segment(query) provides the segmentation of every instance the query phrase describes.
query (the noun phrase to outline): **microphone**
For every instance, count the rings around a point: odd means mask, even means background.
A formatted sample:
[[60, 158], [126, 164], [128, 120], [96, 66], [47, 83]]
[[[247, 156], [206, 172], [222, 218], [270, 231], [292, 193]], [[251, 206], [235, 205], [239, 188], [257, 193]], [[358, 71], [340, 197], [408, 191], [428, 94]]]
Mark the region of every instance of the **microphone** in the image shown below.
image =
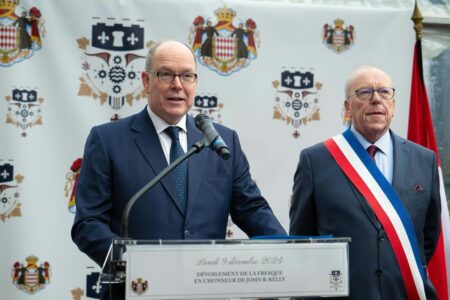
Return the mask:
[[226, 160], [230, 158], [231, 154], [227, 146], [220, 136], [216, 129], [214, 127], [212, 122], [208, 116], [204, 114], [198, 114], [195, 118], [195, 122], [197, 127], [204, 133], [204, 135], [212, 150], [215, 150], [219, 156]]

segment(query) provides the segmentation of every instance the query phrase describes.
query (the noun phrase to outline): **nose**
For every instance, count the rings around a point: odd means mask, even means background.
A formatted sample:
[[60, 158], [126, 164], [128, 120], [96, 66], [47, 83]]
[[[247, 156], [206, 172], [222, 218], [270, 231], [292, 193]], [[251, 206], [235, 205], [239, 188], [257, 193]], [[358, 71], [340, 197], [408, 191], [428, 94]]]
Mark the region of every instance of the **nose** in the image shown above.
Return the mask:
[[379, 94], [378, 91], [375, 90], [373, 93], [371, 100], [371, 102], [373, 102], [378, 103], [382, 101], [382, 99]]
[[176, 75], [171, 83], [172, 88], [181, 89], [183, 88], [183, 86], [179, 75]]

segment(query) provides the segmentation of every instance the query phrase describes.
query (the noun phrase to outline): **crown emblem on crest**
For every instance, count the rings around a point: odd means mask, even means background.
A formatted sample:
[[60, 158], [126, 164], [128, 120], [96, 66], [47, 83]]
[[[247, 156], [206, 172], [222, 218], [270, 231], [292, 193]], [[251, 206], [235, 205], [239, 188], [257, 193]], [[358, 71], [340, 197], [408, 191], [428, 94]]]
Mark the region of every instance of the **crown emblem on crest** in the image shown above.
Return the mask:
[[334, 20], [334, 22], [335, 26], [339, 28], [343, 26], [344, 22], [345, 21], [340, 18], [338, 18]]
[[39, 258], [33, 255], [29, 255], [31, 256], [26, 257], [26, 260], [29, 265], [35, 265], [37, 263], [38, 259]]
[[222, 8], [216, 9], [214, 12], [219, 22], [221, 21], [230, 22], [233, 20], [236, 15], [236, 11], [230, 8], [228, 8], [225, 6]]

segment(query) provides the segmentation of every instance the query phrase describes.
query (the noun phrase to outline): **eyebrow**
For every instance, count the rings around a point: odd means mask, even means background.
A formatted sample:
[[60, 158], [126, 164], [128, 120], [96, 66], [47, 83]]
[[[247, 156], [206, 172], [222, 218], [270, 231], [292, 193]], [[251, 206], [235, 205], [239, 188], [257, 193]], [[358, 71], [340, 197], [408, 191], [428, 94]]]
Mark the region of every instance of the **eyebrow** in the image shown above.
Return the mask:
[[[166, 72], [177, 73], [170, 68], [170, 67], [162, 65], [163, 66], [159, 66], [158, 71], [159, 72], [163, 71]], [[196, 73], [195, 68], [193, 69], [190, 67], [187, 68], [182, 70], [180, 73]]]

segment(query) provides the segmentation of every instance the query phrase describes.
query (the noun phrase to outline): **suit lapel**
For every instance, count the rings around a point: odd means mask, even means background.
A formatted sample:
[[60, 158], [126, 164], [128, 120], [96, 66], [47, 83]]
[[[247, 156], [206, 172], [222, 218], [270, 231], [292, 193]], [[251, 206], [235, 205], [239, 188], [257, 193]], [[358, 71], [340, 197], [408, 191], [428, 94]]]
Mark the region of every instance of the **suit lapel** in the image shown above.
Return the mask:
[[360, 205], [362, 209], [367, 216], [368, 220], [377, 228], [381, 228], [381, 225], [378, 220], [373, 210], [370, 206], [366, 199], [363, 196], [352, 182], [347, 178], [354, 194], [356, 199]]
[[[134, 139], [138, 148], [156, 175], [160, 173], [163, 169], [167, 167], [167, 161], [163, 151], [155, 128], [149, 116], [146, 107], [138, 114], [137, 114], [135, 119], [131, 125], [131, 129], [135, 132]], [[175, 191], [175, 187], [169, 176], [167, 176], [161, 180], [161, 183], [182, 214], [183, 214], [183, 210], [180, 206], [178, 196]]]
[[[189, 216], [194, 206], [194, 204], [198, 199], [197, 195], [204, 177], [205, 170], [210, 153], [210, 149], [204, 149], [202, 152], [194, 154], [189, 158], [188, 163], [188, 200], [186, 217], [190, 217]], [[202, 132], [195, 126], [195, 122], [193, 118], [187, 115], [187, 136], [188, 150], [197, 142], [203, 138]]]
[[408, 167], [410, 163], [408, 156], [409, 152], [406, 144], [406, 140], [396, 135], [391, 132], [391, 135], [393, 140], [394, 158], [393, 175], [392, 184], [398, 195], [400, 195], [400, 191], [404, 188], [404, 183], [406, 179], [408, 172]]

